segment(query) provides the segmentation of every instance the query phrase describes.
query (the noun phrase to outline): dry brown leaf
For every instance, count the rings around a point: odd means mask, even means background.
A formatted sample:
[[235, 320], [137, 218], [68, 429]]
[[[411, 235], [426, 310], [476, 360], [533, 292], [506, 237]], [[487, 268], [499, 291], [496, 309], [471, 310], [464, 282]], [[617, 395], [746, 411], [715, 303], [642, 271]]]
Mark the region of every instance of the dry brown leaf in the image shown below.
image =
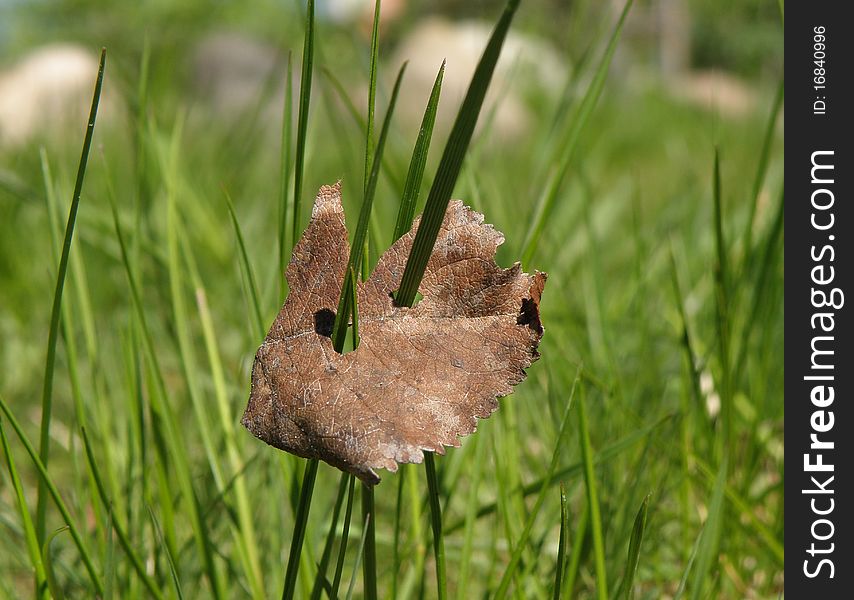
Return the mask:
[[546, 273], [524, 274], [518, 263], [505, 270], [496, 265], [493, 255], [504, 236], [458, 200], [450, 203], [419, 290], [424, 298], [412, 308], [394, 306], [391, 294], [398, 288], [419, 221], [382, 256], [368, 280], [357, 285], [360, 347], [346, 354], [335, 353], [330, 336], [348, 261], [349, 247], [339, 184], [322, 187], [314, 203], [311, 221], [294, 251], [287, 272], [290, 294], [255, 357], [250, 398], [242, 422], [254, 435], [271, 445], [306, 458], [319, 458], [372, 484], [378, 483], [377, 467], [395, 471], [398, 463], [422, 462], [424, 450], [444, 453], [444, 446], [459, 446], [459, 437], [476, 431], [477, 418], [486, 418], [499, 407], [497, 400], [525, 378], [525, 369], [538, 358], [537, 347], [543, 332], [539, 317], [539, 303]]

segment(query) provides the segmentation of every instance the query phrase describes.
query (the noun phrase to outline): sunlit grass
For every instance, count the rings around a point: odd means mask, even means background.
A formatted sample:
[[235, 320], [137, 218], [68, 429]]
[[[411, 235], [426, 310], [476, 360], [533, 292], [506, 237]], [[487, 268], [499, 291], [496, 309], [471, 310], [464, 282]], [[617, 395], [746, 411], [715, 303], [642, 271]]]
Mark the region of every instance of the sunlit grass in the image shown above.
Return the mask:
[[[307, 218], [305, 203], [321, 184], [343, 178], [349, 229], [371, 245], [391, 243], [429, 200], [447, 139], [431, 136], [443, 73], [439, 74], [420, 129], [391, 115], [377, 139], [361, 102], [344, 103], [348, 79], [334, 69], [336, 54], [358, 53], [365, 58], [361, 78], [380, 108], [393, 104], [382, 70], [397, 71], [369, 46], [313, 26], [313, 48], [294, 38], [280, 77], [303, 68], [306, 54], [322, 76], [286, 95], [284, 129], [270, 132], [196, 120], [158, 74], [171, 59], [161, 42], [115, 62], [139, 66], [125, 92], [137, 100], [129, 122], [97, 133], [66, 268], [61, 266], [62, 218], [69, 213], [79, 141], [25, 149], [14, 155], [0, 149], [4, 177], [0, 178], [0, 325], [5, 336], [0, 394], [3, 465], [0, 488], [0, 595], [47, 597], [51, 584], [72, 597], [278, 597], [440, 597], [622, 597], [778, 595], [782, 562], [781, 403], [782, 365], [766, 348], [782, 344], [782, 148], [776, 123], [783, 98], [776, 81], [762, 85], [762, 109], [740, 118], [711, 115], [656, 90], [639, 91], [607, 73], [621, 28], [610, 20], [566, 86], [566, 99], [546, 99], [531, 131], [514, 144], [500, 144], [489, 128], [474, 135], [447, 193], [474, 205], [507, 237], [498, 260], [550, 273], [543, 301], [542, 357], [497, 413], [429, 469], [413, 464], [387, 474], [358, 511], [355, 481], [323, 463], [304, 461], [266, 447], [240, 428], [253, 353], [283, 300], [282, 270]], [[56, 366], [44, 360], [57, 273], [69, 280], [55, 324]], [[354, 280], [386, 248], [355, 245]], [[38, 398], [46, 367], [55, 373], [50, 413], [40, 413]], [[39, 424], [50, 417], [50, 462], [38, 460]], [[44, 538], [38, 536], [36, 497], [41, 485], [45, 502]], [[371, 222], [356, 226], [368, 197]]]

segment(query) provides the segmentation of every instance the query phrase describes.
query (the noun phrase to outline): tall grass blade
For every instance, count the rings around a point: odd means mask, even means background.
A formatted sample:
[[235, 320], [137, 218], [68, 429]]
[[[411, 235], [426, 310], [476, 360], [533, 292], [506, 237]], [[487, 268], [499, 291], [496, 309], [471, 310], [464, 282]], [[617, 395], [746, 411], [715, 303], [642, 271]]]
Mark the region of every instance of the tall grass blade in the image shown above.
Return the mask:
[[560, 600], [563, 587], [565, 570], [567, 559], [566, 553], [569, 539], [568, 513], [566, 489], [565, 484], [561, 481], [560, 488], [560, 526], [558, 551], [556, 560], [555, 579], [553, 594], [553, 600]]
[[580, 444], [584, 469], [584, 476], [588, 502], [590, 509], [590, 524], [593, 543], [594, 561], [596, 580], [597, 597], [601, 600], [608, 600], [607, 585], [607, 576], [605, 564], [605, 554], [600, 507], [598, 497], [593, 461], [594, 452], [591, 444], [583, 394], [578, 399], [579, 431]]
[[640, 558], [640, 550], [646, 526], [647, 517], [650, 495], [647, 495], [641, 505], [635, 519], [630, 539], [626, 566], [626, 570], [616, 594], [616, 598], [621, 598], [628, 600], [632, 597], [633, 584]]
[[677, 311], [680, 318], [681, 330], [681, 344], [685, 355], [686, 369], [688, 369], [695, 409], [702, 410], [702, 394], [700, 384], [700, 376], [697, 370], [697, 363], [689, 328], [683, 295], [680, 284], [674, 251], [671, 243], [669, 250], [671, 280]]
[[435, 80], [425, 111], [413, 151], [402, 195], [394, 231], [393, 242], [409, 231], [412, 225], [433, 133], [445, 67], [445, 61], [443, 61]]
[[21, 482], [11, 451], [2, 421], [0, 419], [0, 444], [2, 444], [2, 452], [6, 459], [7, 466], [18, 505], [18, 511], [21, 516], [21, 522], [28, 553], [35, 573], [35, 592], [34, 597], [42, 600], [46, 600], [50, 597], [46, 573], [32, 519]]
[[299, 236], [299, 231], [301, 220], [301, 201], [306, 141], [312, 82], [314, 46], [315, 8], [314, 0], [307, 0], [307, 8], [305, 26], [305, 35], [301, 69], [300, 98], [298, 113], [298, 123], [296, 143], [293, 208], [292, 220], [291, 243], [295, 244]]
[[105, 600], [110, 600], [115, 597], [115, 585], [117, 565], [115, 559], [115, 546], [113, 533], [112, 518], [113, 507], [110, 507], [108, 512], [106, 526], [106, 537], [104, 567], [104, 574]]
[[564, 178], [571, 162], [581, 133], [589, 118], [601, 94], [620, 35], [633, 0], [627, 0], [617, 23], [613, 31], [605, 52], [597, 67], [592, 80], [579, 106], [578, 111], [571, 124], [561, 156], [554, 167], [540, 196], [522, 246], [522, 264], [528, 266], [536, 251], [540, 236], [554, 206]]
[[42, 549], [42, 560], [46, 571], [48, 587], [51, 597], [57, 600], [64, 600], [66, 597], [64, 593], [64, 588], [59, 584], [52, 561], [50, 548], [54, 539], [61, 533], [69, 529], [67, 526], [63, 526], [53, 532], [45, 542]]
[[375, 529], [375, 522], [376, 518], [373, 486], [362, 483], [362, 513], [365, 526], [361, 543], [362, 547], [360, 551], [363, 557], [364, 597], [369, 600], [375, 600], [377, 596], [377, 575]]
[[437, 596], [440, 600], [444, 600], [447, 596], [447, 584], [444, 542], [442, 527], [442, 518], [439, 486], [433, 452], [424, 452], [424, 461], [428, 484], [428, 496], [431, 513], [431, 523], [433, 538], [434, 557], [436, 564], [437, 588]]
[[776, 213], [762, 250], [758, 274], [754, 277], [755, 285], [748, 318], [745, 322], [745, 330], [741, 335], [739, 351], [735, 363], [735, 372], [733, 376], [733, 381], [738, 382], [747, 359], [747, 353], [750, 347], [749, 343], [751, 334], [757, 329], [756, 325], [760, 322], [759, 317], [760, 312], [766, 305], [766, 301], [769, 291], [767, 283], [773, 266], [779, 259], [779, 253], [781, 248], [780, 239], [783, 233], [784, 219], [784, 196], [781, 190], [780, 198]]
[[[118, 519], [116, 511], [110, 510], [111, 523], [114, 530], [124, 551], [130, 560], [132, 566], [152, 597], [159, 600], [163, 598], [156, 583], [147, 572], [143, 561], [137, 554], [135, 548]], [[86, 456], [100, 500], [105, 507], [111, 507], [111, 503], [103, 483], [95, 454], [92, 448], [86, 429], [82, 427], [81, 434], [83, 439]]]
[[294, 533], [292, 538], [282, 595], [282, 600], [289, 600], [294, 597], [301, 553], [307, 527], [309, 510], [318, 467], [318, 459], [309, 459], [307, 463], [300, 491], [300, 496], [295, 521]]
[[721, 373], [719, 390], [721, 402], [721, 412], [722, 434], [718, 439], [720, 456], [729, 453], [732, 440], [732, 387], [730, 356], [730, 282], [726, 243], [723, 231], [723, 215], [719, 150], [715, 147], [713, 175], [714, 228], [716, 252], [716, 262], [714, 270], [716, 307], [717, 347]]
[[575, 528], [574, 543], [567, 561], [566, 574], [564, 578], [564, 586], [562, 592], [563, 597], [572, 598], [575, 596], [574, 591], [577, 578], [581, 563], [582, 557], [587, 551], [587, 547], [589, 544], [589, 534], [590, 506], [589, 502], [585, 502], [582, 512], [575, 524]]
[[[367, 127], [366, 119], [361, 115], [349, 95], [344, 85], [338, 77], [331, 71], [323, 66], [319, 66], [319, 72], [328, 82], [340, 100], [346, 112], [360, 131], [365, 131]], [[383, 155], [382, 159], [381, 170], [394, 189], [403, 186], [403, 180], [399, 171], [389, 160], [389, 156]], [[331, 108], [332, 116], [337, 116], [336, 108]]]
[[438, 167], [413, 244], [395, 300], [399, 306], [412, 306], [443, 220], [465, 156], [508, 30], [521, 0], [508, 0], [503, 13], [495, 27], [474, 73], [466, 95], [461, 105]]
[[480, 436], [475, 436], [469, 443], [475, 446], [473, 450], [474, 454], [472, 470], [468, 477], [470, 488], [467, 500], [464, 521], [463, 546], [461, 552], [461, 556], [457, 573], [457, 600], [466, 600], [469, 582], [469, 571], [471, 563], [478, 504], [478, 493], [480, 489], [485, 460], [486, 441]]
[[[533, 529], [534, 523], [545, 500], [559, 461], [575, 393], [580, 377], [580, 371], [576, 376], [565, 407], [549, 466], [533, 508], [529, 513], [522, 532], [515, 543], [515, 547], [495, 594], [495, 598], [503, 599], [506, 595], [516, 570], [518, 566]], [[580, 413], [584, 410], [579, 408]], [[592, 472], [592, 462], [590, 468]]]
[[[183, 600], [184, 597], [180, 582], [172, 555], [164, 539], [161, 529], [154, 513], [150, 506], [147, 506], [152, 526], [156, 534], [158, 542], [166, 555], [174, 588], [178, 599]], [[163, 597], [158, 594], [158, 597]]]
[[338, 598], [338, 591], [343, 571], [344, 562], [348, 543], [353, 504], [354, 501], [355, 479], [354, 475], [348, 475], [348, 493], [344, 521], [342, 528], [342, 536], [336, 563], [336, 568], [333, 579], [332, 590], [330, 596], [333, 600]]
[[311, 600], [320, 600], [326, 578], [326, 573], [331, 555], [339, 518], [340, 511], [342, 507], [347, 488], [348, 478], [348, 474], [342, 471], [339, 482], [339, 486], [331, 517], [330, 524], [313, 587], [311, 596]]
[[90, 555], [89, 551], [68, 509], [50, 475], [35, 449], [11, 411], [5, 400], [0, 395], [0, 410], [8, 420], [26, 450], [44, 482], [47, 490], [61, 514], [65, 523], [69, 527], [69, 531], [80, 554], [86, 571], [95, 589], [96, 594], [103, 595], [104, 588]]
[[723, 524], [725, 491], [728, 467], [728, 459], [726, 454], [719, 467], [712, 491], [712, 495], [708, 508], [708, 516], [699, 539], [694, 567], [692, 581], [690, 600], [698, 600], [705, 597], [704, 592], [704, 583], [714, 564]]
[[222, 489], [225, 494], [232, 484], [236, 499], [237, 523], [234, 527], [234, 532], [243, 548], [244, 560], [254, 598], [261, 598], [265, 596], [263, 585], [262, 567], [259, 560], [257, 540], [253, 520], [253, 510], [244, 475], [244, 471], [248, 462], [243, 459], [235, 439], [234, 418], [229, 401], [225, 375], [212, 316], [208, 307], [207, 298], [189, 244], [185, 244], [185, 251], [196, 293], [196, 300], [213, 380], [216, 401], [227, 454], [233, 474], [231, 481]]
[[[224, 189], [224, 193], [231, 222], [233, 226], [238, 243], [238, 247], [240, 252], [241, 264], [244, 274], [247, 279], [253, 311], [254, 322], [256, 331], [256, 337], [262, 340], [265, 334], [257, 286], [247, 253], [243, 235], [234, 208], [232, 200], [228, 192]], [[279, 274], [284, 279], [284, 270]]]
[[340, 353], [343, 349], [352, 310], [352, 289], [357, 284], [353, 274], [360, 272], [363, 258], [365, 244], [381, 161], [388, 132], [403, 77], [407, 63], [403, 63], [399, 71], [394, 86], [388, 109], [385, 116], [365, 190], [356, 230], [350, 252], [347, 271], [341, 293], [332, 334], [333, 345], [336, 351]]
[[393, 524], [392, 563], [392, 567], [389, 597], [394, 598], [398, 597], [398, 583], [401, 560], [400, 546], [402, 527], [402, 509], [404, 485], [406, 477], [404, 469], [399, 469], [397, 477], [397, 490], [395, 506], [395, 514]]
[[[106, 55], [106, 49], [102, 48], [92, 101], [67, 222], [53, 299], [43, 386], [39, 448], [39, 458], [46, 467], [49, 462], [50, 448], [50, 423], [52, 414], [53, 384], [56, 355], [56, 349], [61, 313], [62, 298], [73, 236], [94, 129], [102, 89]], [[46, 484], [41, 478], [38, 483], [37, 496], [36, 521], [35, 525], [37, 538], [41, 546], [45, 540], [46, 514], [47, 503]]]
[[183, 292], [185, 281], [180, 263], [179, 240], [185, 238], [184, 231], [180, 227], [176, 201], [177, 178], [175, 165], [177, 164], [177, 142], [180, 136], [177, 132], [182, 127], [178, 126], [171, 145], [173, 150], [168, 161], [170, 165], [167, 169], [167, 206], [166, 227], [167, 231], [168, 275], [174, 325], [178, 346], [180, 360], [186, 385], [198, 426], [199, 434], [217, 490], [223, 487], [223, 477], [219, 459], [220, 454], [214, 443], [211, 434], [212, 428], [208, 417], [209, 412], [199, 380], [199, 371], [190, 326], [190, 320]]
[[351, 600], [352, 598], [355, 587], [356, 578], [363, 555], [366, 541], [370, 528], [371, 514], [366, 515], [362, 534], [355, 564], [348, 588], [346, 599]]
[[782, 80], [778, 87], [766, 127], [757, 165], [757, 169], [752, 186], [750, 198], [750, 209], [743, 236], [743, 252], [747, 258], [746, 263], [750, 262], [749, 258], [752, 248], [754, 227], [759, 198], [766, 175], [774, 139], [776, 125], [784, 98], [784, 84]]
[[691, 551], [681, 578], [673, 597], [676, 600], [680, 600], [684, 594], [690, 576], [692, 572], [700, 544], [703, 539], [708, 519], [700, 529], [700, 532], [692, 546]]
[[371, 37], [370, 63], [368, 90], [367, 120], [364, 164], [363, 193], [367, 194], [368, 181], [370, 176], [372, 160], [374, 152], [374, 130], [376, 95], [378, 64], [379, 30], [381, 6], [381, 0], [375, 0], [374, 12]]
[[280, 300], [285, 296], [285, 285], [284, 275], [289, 259], [290, 252], [287, 242], [287, 224], [289, 197], [288, 192], [290, 187], [291, 171], [293, 103], [292, 54], [289, 51], [287, 61], [285, 91], [285, 97], [283, 107], [281, 142], [280, 182], [279, 207], [279, 224], [278, 228], [279, 256]]

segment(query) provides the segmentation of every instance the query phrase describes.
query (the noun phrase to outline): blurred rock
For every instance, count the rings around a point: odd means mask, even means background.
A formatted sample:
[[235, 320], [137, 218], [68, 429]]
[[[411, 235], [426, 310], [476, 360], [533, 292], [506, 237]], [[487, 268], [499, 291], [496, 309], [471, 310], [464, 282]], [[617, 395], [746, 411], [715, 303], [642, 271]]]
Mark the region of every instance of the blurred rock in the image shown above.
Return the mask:
[[[319, 17], [341, 25], [356, 24], [361, 33], [369, 35], [372, 29], [375, 4], [373, 0], [327, 0], [318, 4], [317, 8]], [[408, 3], [407, 0], [382, 0], [380, 7], [380, 30], [384, 29], [389, 25], [397, 21], [404, 15]]]
[[284, 96], [284, 75], [286, 71], [287, 57], [275, 47], [245, 35], [234, 33], [215, 33], [204, 38], [196, 45], [191, 58], [191, 77], [198, 101], [214, 113], [239, 119], [245, 113], [260, 108], [266, 118], [279, 119]]
[[[404, 37], [392, 60], [393, 69], [386, 69], [387, 74], [393, 72], [405, 59], [410, 61], [401, 91], [397, 110], [412, 123], [419, 124], [438, 70], [444, 58], [447, 62], [437, 117], [437, 129], [448, 131], [453, 122], [478, 62], [492, 31], [492, 25], [476, 22], [451, 22], [436, 17], [424, 21]], [[532, 101], [545, 97], [554, 98], [561, 92], [569, 70], [559, 53], [544, 40], [511, 31], [507, 37], [479, 121], [480, 128], [494, 111], [490, 129], [501, 139], [516, 139], [528, 132], [535, 118]]]
[[[87, 119], [98, 68], [97, 56], [84, 47], [71, 44], [54, 44], [35, 49], [0, 74], [0, 145], [21, 145], [40, 135], [61, 136], [73, 128], [73, 133], [80, 133], [84, 127]], [[115, 94], [110, 92], [105, 85], [99, 110], [99, 120], [108, 116], [116, 108]]]
[[707, 110], [717, 112], [726, 117], [739, 117], [748, 114], [757, 107], [757, 93], [755, 88], [733, 74], [718, 70], [694, 70], [674, 75], [667, 79], [667, 88], [673, 96], [688, 103], [696, 105]]

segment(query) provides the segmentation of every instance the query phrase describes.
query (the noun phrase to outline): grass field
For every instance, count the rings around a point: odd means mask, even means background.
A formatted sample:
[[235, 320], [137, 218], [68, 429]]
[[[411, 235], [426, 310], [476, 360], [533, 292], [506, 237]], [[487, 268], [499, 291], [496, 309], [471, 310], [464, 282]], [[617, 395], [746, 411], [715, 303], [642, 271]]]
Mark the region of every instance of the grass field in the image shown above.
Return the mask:
[[[783, 585], [783, 285], [781, 80], [777, 61], [749, 73], [756, 105], [738, 115], [711, 110], [677, 98], [653, 76], [641, 85], [632, 76], [639, 53], [625, 50], [613, 15], [579, 2], [565, 55], [577, 60], [557, 98], [539, 97], [532, 127], [510, 143], [499, 136], [484, 112], [453, 192], [506, 235], [497, 262], [549, 272], [543, 300], [541, 358], [499, 410], [456, 448], [435, 459], [436, 479], [430, 487], [424, 465], [405, 465], [374, 488], [371, 526], [365, 528], [361, 485], [322, 462], [317, 470], [295, 585], [296, 597], [322, 597], [335, 585], [339, 596], [377, 597], [654, 598], [777, 598]], [[212, 16], [195, 9], [88, 7], [64, 32], [92, 47], [108, 46], [104, 102], [95, 130], [65, 274], [61, 262], [85, 122], [0, 152], [0, 386], [3, 467], [0, 476], [0, 597], [277, 597], [282, 594], [307, 462], [265, 446], [241, 427], [253, 355], [287, 294], [281, 271], [319, 185], [342, 179], [349, 230], [355, 232], [366, 171], [366, 96], [371, 62], [370, 40], [320, 20], [314, 38], [314, 77], [304, 150], [297, 141], [304, 20], [272, 3], [260, 3], [256, 15], [221, 6]], [[190, 39], [232, 16], [241, 28], [278, 41], [292, 56], [291, 145], [282, 153], [282, 131], [259, 109], [213, 115], [174, 81]], [[390, 243], [418, 127], [392, 117], [368, 230], [367, 270]], [[382, 36], [373, 141], [379, 137], [398, 64], [388, 64]], [[53, 32], [22, 33], [53, 18], [43, 6], [20, 14], [15, 44], [60, 37]], [[417, 212], [421, 213], [447, 138], [438, 128], [428, 156]], [[513, 26], [532, 31], [550, 20], [525, 1]], [[361, 82], [353, 115], [324, 69], [346, 82]], [[65, 275], [52, 358], [49, 341], [58, 272]], [[295, 160], [305, 158], [299, 217], [293, 224]], [[501, 2], [480, 15], [497, 21]], [[324, 584], [315, 584], [320, 563], [326, 564]], [[286, 79], [287, 59], [276, 71]]]

